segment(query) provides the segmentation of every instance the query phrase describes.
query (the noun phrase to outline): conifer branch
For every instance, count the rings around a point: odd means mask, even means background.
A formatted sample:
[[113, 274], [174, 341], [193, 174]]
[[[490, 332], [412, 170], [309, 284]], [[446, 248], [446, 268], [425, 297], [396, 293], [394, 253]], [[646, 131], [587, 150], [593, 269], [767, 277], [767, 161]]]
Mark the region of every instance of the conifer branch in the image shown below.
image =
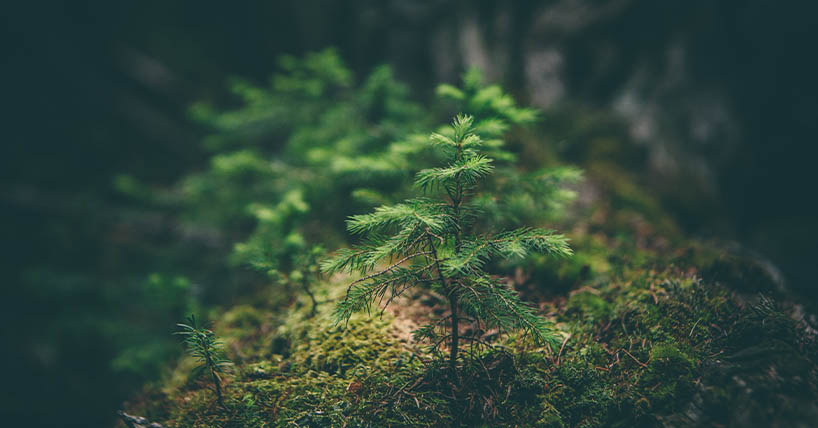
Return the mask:
[[[454, 373], [458, 359], [459, 339], [459, 320], [466, 319], [499, 331], [520, 330], [532, 336], [537, 343], [552, 344], [555, 340], [550, 323], [539, 316], [533, 308], [521, 301], [515, 291], [490, 276], [483, 269], [486, 262], [495, 257], [504, 259], [523, 258], [533, 252], [569, 257], [572, 253], [565, 236], [544, 229], [522, 228], [496, 234], [476, 234], [472, 227], [476, 206], [470, 201], [478, 193], [478, 184], [494, 172], [493, 160], [479, 150], [488, 147], [476, 133], [473, 116], [457, 115], [446, 133], [435, 133], [430, 136], [432, 146], [443, 147], [450, 158], [448, 165], [423, 170], [416, 174], [415, 185], [427, 192], [441, 190], [446, 194], [437, 199], [428, 198], [408, 200], [400, 204], [379, 207], [373, 213], [353, 216], [348, 221], [349, 232], [367, 237], [368, 243], [354, 249], [341, 250], [321, 266], [327, 271], [347, 270], [359, 272], [364, 276], [349, 283], [345, 298], [336, 306], [337, 321], [346, 320], [356, 311], [369, 310], [373, 304], [383, 305], [381, 312], [407, 289], [417, 284], [435, 282], [440, 284], [449, 302], [450, 314], [414, 331], [416, 340], [429, 340], [434, 353], [448, 338], [450, 368]], [[486, 124], [489, 130], [504, 129], [505, 122], [498, 120]], [[394, 259], [384, 268], [368, 274], [380, 262]], [[426, 260], [422, 266], [404, 264], [420, 257]], [[449, 334], [439, 335], [436, 330], [448, 322]], [[472, 336], [467, 339], [472, 343], [486, 343], [482, 338]]]
[[223, 373], [226, 367], [232, 366], [232, 362], [225, 358], [222, 353], [223, 344], [217, 340], [213, 332], [210, 330], [198, 327], [196, 319], [192, 314], [188, 319], [188, 324], [181, 323], [177, 324], [182, 330], [173, 334], [182, 335], [188, 351], [190, 355], [196, 358], [200, 365], [196, 367], [197, 372], [205, 372], [209, 377], [214, 387], [218, 403], [220, 407], [224, 408], [223, 396], [221, 386], [221, 378], [220, 374]]

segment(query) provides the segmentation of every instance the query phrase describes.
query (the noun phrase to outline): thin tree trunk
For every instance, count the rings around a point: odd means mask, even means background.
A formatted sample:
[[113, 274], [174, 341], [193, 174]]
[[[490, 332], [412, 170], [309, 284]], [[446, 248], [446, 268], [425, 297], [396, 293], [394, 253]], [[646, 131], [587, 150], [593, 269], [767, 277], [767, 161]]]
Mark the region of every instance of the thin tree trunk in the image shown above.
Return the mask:
[[453, 377], [456, 373], [456, 361], [458, 353], [458, 349], [459, 333], [458, 328], [459, 320], [457, 312], [458, 308], [455, 292], [454, 288], [443, 273], [434, 243], [432, 241], [431, 236], [427, 236], [428, 241], [432, 254], [433, 259], [440, 279], [444, 285], [448, 295], [451, 311], [451, 333], [450, 362], [450, 367]]
[[452, 290], [449, 295], [449, 300], [451, 311], [451, 337], [450, 360], [450, 368], [454, 374], [455, 373], [456, 367], [456, 363], [458, 352], [459, 330], [459, 318], [457, 314], [458, 308], [456, 297]]
[[211, 376], [212, 381], [214, 384], [217, 397], [217, 401], [220, 407], [224, 408], [223, 398], [221, 389], [220, 380], [219, 376], [214, 369], [214, 364], [212, 355], [207, 350], [205, 351], [206, 365], [209, 369]]
[[[456, 364], [458, 351], [459, 331], [458, 305], [454, 287], [449, 288], [449, 299], [451, 311], [451, 331], [450, 368], [454, 376], [456, 373]], [[461, 220], [460, 207], [463, 200], [463, 190], [461, 185], [459, 173], [455, 177], [456, 182], [455, 197], [451, 202], [457, 227], [455, 238], [455, 252], [459, 254], [462, 244], [461, 236], [462, 232], [462, 224]], [[458, 144], [455, 162], [460, 159], [462, 151], [462, 144]]]
[[310, 319], [316, 315], [317, 307], [317, 302], [316, 298], [314, 294], [311, 290], [306, 279], [302, 281], [302, 286], [305, 292], [311, 299], [312, 307], [309, 315]]
[[212, 379], [214, 383], [217, 397], [217, 400], [220, 407], [225, 408], [223, 400], [222, 392], [220, 384], [220, 380], [218, 376], [215, 372], [211, 371]]

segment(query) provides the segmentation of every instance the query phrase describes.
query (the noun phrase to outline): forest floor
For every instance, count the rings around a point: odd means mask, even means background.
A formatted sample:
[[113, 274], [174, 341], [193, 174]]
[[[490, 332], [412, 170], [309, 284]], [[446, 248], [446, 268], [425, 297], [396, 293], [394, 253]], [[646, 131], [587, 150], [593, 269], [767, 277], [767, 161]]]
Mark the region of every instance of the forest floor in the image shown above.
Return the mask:
[[483, 334], [492, 347], [464, 348], [456, 376], [412, 338], [411, 332], [428, 317], [446, 316], [443, 298], [422, 290], [393, 304], [388, 311], [357, 314], [345, 325], [332, 322], [333, 301], [343, 296], [347, 278], [337, 276], [313, 285], [320, 304], [316, 315], [311, 318], [309, 298], [270, 287], [251, 304], [234, 307], [216, 315], [212, 327], [236, 366], [224, 379], [225, 407], [219, 407], [208, 383], [192, 375], [193, 360], [183, 357], [161, 381], [148, 385], [123, 407], [125, 411], [169, 427], [359, 427], [438, 426], [535, 427], [672, 426], [811, 426], [818, 418], [818, 345], [814, 309], [795, 302], [765, 261], [718, 243], [685, 240], [653, 201], [624, 180], [595, 181], [592, 177], [584, 184], [573, 217], [584, 221], [563, 223], [576, 254], [568, 260], [535, 259], [526, 270], [510, 271], [512, 280], [524, 300], [534, 303], [555, 326], [561, 340], [559, 348], [539, 347], [519, 335]]

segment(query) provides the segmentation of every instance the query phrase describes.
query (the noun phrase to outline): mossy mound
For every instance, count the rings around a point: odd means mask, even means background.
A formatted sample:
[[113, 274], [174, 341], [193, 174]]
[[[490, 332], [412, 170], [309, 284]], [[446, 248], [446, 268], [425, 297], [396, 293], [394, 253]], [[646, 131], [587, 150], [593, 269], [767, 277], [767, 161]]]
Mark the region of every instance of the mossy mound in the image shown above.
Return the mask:
[[331, 319], [332, 301], [343, 296], [346, 277], [312, 285], [321, 303], [316, 316], [309, 317], [310, 305], [304, 296], [283, 310], [279, 302], [293, 300], [279, 295], [253, 306], [239, 306], [215, 316], [213, 328], [237, 366], [224, 380], [225, 408], [219, 408], [206, 382], [190, 375], [193, 363], [184, 358], [159, 384], [148, 386], [124, 408], [170, 427], [359, 427], [460, 426], [495, 427], [812, 426], [818, 417], [818, 346], [808, 309], [796, 304], [759, 260], [713, 244], [684, 241], [653, 199], [643, 194], [625, 175], [594, 190], [593, 175], [582, 194], [598, 194], [597, 198], [577, 207], [576, 217], [588, 220], [567, 225], [576, 256], [559, 262], [535, 257], [525, 266], [494, 266], [513, 277], [524, 298], [539, 305], [542, 315], [553, 320], [564, 340], [558, 349], [539, 348], [517, 335], [495, 337], [493, 349], [467, 350], [455, 376], [442, 361], [427, 353], [407, 335], [407, 318], [418, 313], [436, 314], [435, 299], [405, 299], [393, 312], [354, 315], [347, 325], [335, 325]]
[[[818, 396], [818, 347], [808, 326], [792, 318], [791, 307], [762, 297], [747, 300], [722, 285], [700, 278], [695, 270], [681, 267], [690, 259], [685, 255], [669, 262], [663, 271], [633, 265], [574, 289], [567, 297], [545, 302], [543, 306], [567, 338], [560, 349], [533, 348], [527, 340], [512, 336], [499, 339], [502, 348], [474, 353], [460, 369], [457, 380], [452, 378], [445, 366], [421, 353], [395, 325], [395, 315], [355, 315], [347, 325], [333, 325], [330, 305], [322, 304], [316, 317], [308, 318], [306, 306], [288, 312], [279, 326], [270, 309], [240, 306], [219, 316], [213, 329], [224, 338], [227, 351], [238, 365], [224, 383], [227, 409], [218, 408], [206, 383], [189, 376], [191, 364], [185, 359], [160, 387], [149, 388], [128, 407], [168, 426], [202, 427], [229, 426], [349, 426], [540, 426], [544, 427], [677, 426], [806, 426], [818, 413], [815, 401]], [[341, 281], [324, 285], [324, 295], [334, 295], [344, 288]]]

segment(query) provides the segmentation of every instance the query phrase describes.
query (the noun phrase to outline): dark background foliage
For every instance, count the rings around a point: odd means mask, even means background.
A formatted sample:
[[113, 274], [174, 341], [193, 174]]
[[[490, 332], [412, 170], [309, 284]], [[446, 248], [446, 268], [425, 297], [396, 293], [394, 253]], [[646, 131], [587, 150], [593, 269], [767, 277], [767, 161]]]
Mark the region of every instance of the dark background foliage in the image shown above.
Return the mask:
[[[225, 82], [232, 75], [264, 83], [275, 66], [276, 57], [335, 46], [359, 76], [378, 64], [389, 63], [421, 100], [429, 97], [437, 81], [455, 81], [466, 66], [476, 65], [524, 99], [540, 107], [612, 111], [619, 116], [648, 162], [639, 168], [689, 235], [732, 240], [772, 261], [795, 291], [810, 299], [817, 299], [811, 263], [818, 254], [814, 190], [818, 96], [813, 44], [818, 37], [813, 21], [817, 7], [809, 2], [725, 1], [660, 2], [645, 0], [471, 2], [435, 0], [429, 2], [308, 0], [288, 2], [115, 2], [94, 0], [77, 2], [21, 2], [4, 6], [2, 48], [3, 140], [0, 149], [0, 235], [2, 242], [3, 293], [0, 314], [4, 332], [4, 420], [24, 420], [26, 426], [105, 426], [122, 399], [157, 369], [120, 370], [110, 361], [142, 335], [169, 333], [188, 306], [170, 308], [160, 320], [140, 302], [179, 305], [171, 286], [142, 287], [148, 273], [162, 272], [148, 282], [177, 284], [180, 290], [232, 281], [226, 271], [210, 270], [208, 277], [191, 276], [192, 286], [176, 276], [199, 264], [221, 265], [208, 237], [182, 230], [168, 212], [133, 203], [113, 190], [114, 177], [128, 172], [159, 188], [202, 166], [207, 159], [199, 143], [203, 132], [187, 118], [188, 105], [199, 99], [227, 105]], [[218, 295], [203, 303], [228, 305], [236, 296]]]

